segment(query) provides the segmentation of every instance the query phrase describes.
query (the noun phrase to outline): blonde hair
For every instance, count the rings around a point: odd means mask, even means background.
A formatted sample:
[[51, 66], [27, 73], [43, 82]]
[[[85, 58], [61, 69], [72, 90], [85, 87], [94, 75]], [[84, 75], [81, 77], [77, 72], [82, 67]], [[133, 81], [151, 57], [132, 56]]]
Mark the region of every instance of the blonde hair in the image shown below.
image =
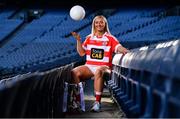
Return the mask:
[[97, 16], [93, 19], [92, 26], [91, 34], [94, 35], [95, 33], [95, 20], [98, 18], [102, 18], [104, 20], [105, 24], [105, 32], [108, 32], [106, 33], [111, 34], [109, 30], [109, 28], [107, 20], [103, 15], [99, 15]]

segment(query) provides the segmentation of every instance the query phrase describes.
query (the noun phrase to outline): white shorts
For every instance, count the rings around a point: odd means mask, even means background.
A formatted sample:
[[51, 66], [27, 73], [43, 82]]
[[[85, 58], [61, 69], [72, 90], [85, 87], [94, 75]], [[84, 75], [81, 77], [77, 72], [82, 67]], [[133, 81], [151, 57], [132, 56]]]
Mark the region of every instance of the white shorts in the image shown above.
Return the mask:
[[98, 66], [94, 65], [90, 65], [86, 64], [84, 65], [86, 66], [90, 69], [93, 74], [95, 74], [96, 71]]
[[[90, 69], [93, 74], [95, 74], [96, 71], [99, 66], [95, 65], [93, 65], [85, 64], [85, 66], [86, 66]], [[110, 72], [112, 71], [107, 71]], [[108, 66], [107, 65], [107, 67], [108, 67]]]

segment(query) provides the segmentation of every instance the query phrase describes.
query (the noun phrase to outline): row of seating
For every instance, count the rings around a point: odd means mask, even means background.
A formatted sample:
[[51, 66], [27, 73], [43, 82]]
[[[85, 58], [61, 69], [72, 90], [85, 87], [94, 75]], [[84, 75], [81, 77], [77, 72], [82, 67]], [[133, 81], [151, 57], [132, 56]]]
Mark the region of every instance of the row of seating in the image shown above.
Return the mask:
[[73, 67], [71, 63], [69, 65], [44, 72], [40, 72], [28, 73], [21, 75], [17, 75], [11, 78], [7, 78], [0, 81], [0, 117], [3, 118], [61, 118], [65, 117], [65, 113], [63, 111], [63, 106], [64, 82], [66, 82], [70, 80], [70, 71]]
[[[45, 70], [59, 66], [65, 65], [72, 62], [80, 60], [80, 58], [75, 49], [75, 47], [74, 45], [71, 49], [67, 44], [66, 46], [62, 44], [58, 43], [32, 43], [32, 44], [20, 49], [8, 56], [2, 59], [0, 59], [0, 65], [2, 69], [12, 69], [8, 72], [14, 73], [18, 73], [31, 72]], [[5, 73], [6, 70], [5, 70], [0, 71]]]
[[16, 13], [17, 9], [16, 8], [10, 9], [12, 8], [2, 8], [0, 12], [0, 19], [8, 19], [13, 15]]
[[0, 45], [6, 38], [7, 37], [19, 27], [23, 24], [23, 21], [21, 20], [1, 20], [0, 23], [0, 31], [1, 29], [0, 36]]
[[[0, 69], [4, 71], [11, 70], [15, 70], [19, 69], [23, 71], [25, 68], [23, 67], [30, 67], [34, 69], [39, 67], [43, 68], [45, 63], [53, 64], [54, 67], [53, 59], [61, 59], [62, 54], [69, 57], [72, 55], [78, 58], [78, 55], [75, 48], [76, 44], [76, 40], [71, 36], [71, 31], [75, 31], [79, 32], [82, 37], [83, 41], [87, 35], [91, 33], [91, 24], [93, 16], [95, 16], [95, 12], [87, 14], [85, 18], [81, 21], [75, 21], [71, 19], [69, 15], [65, 14], [68, 11], [59, 12], [55, 12], [47, 10], [41, 18], [36, 19], [24, 26], [24, 28], [20, 31], [6, 44], [0, 49], [1, 52], [0, 57]], [[111, 33], [115, 35], [120, 41], [123, 45], [126, 43], [125, 47], [132, 48], [139, 45], [144, 45], [143, 42], [147, 42], [165, 40], [179, 37], [178, 30], [177, 30], [179, 26], [174, 24], [178, 23], [178, 18], [177, 20], [173, 19], [177, 17], [170, 18], [170, 21], [164, 20], [165, 18], [161, 20], [157, 15], [150, 17], [144, 17], [145, 12], [151, 13], [151, 11], [135, 9], [136, 10], [130, 9], [121, 9], [111, 12], [113, 14], [107, 17], [110, 24], [110, 29]], [[167, 22], [169, 23], [169, 27], [163, 30], [165, 26], [160, 25], [164, 21], [163, 25]], [[163, 31], [156, 34], [156, 30], [160, 31], [160, 27]], [[25, 57], [21, 58], [23, 55], [22, 53], [26, 54]], [[157, 10], [152, 10], [152, 14]], [[160, 13], [158, 8], [156, 13]], [[71, 61], [75, 61], [75, 59], [71, 58]], [[56, 65], [56, 66], [60, 66], [59, 65], [58, 61]], [[163, 33], [164, 35], [159, 34]]]
[[122, 34], [116, 38], [120, 39], [120, 42], [130, 42], [128, 43], [139, 42], [137, 41], [141, 42], [140, 46], [144, 46], [145, 45], [153, 43], [151, 42], [156, 42], [167, 41], [171, 39], [177, 40], [180, 36], [179, 34], [180, 23], [179, 16], [168, 16], [163, 18], [157, 20], [157, 21], [142, 27], [138, 29], [130, 30], [123, 33], [124, 32], [119, 32]]
[[180, 55], [179, 56], [180, 48], [180, 40], [175, 41], [165, 42], [149, 46], [134, 49], [129, 53], [124, 56], [121, 54], [117, 54], [113, 59], [113, 69], [111, 79], [108, 83], [112, 94], [117, 101], [122, 107], [122, 109], [126, 112], [128, 117], [139, 118], [180, 118], [180, 97], [177, 91], [179, 89], [180, 69], [179, 70], [180, 64], [180, 59], [179, 61]]
[[0, 50], [2, 52], [0, 57], [2, 57], [8, 55], [12, 52], [16, 51], [16, 50], [21, 48], [35, 40], [37, 38], [43, 35], [47, 32], [54, 26], [62, 21], [64, 17], [58, 16], [54, 16], [53, 18], [53, 15], [47, 13], [47, 15], [41, 17], [41, 19], [36, 19], [34, 20], [30, 23], [25, 26], [23, 30], [14, 36], [8, 43], [3, 46]]
[[80, 59], [78, 55], [75, 48], [75, 43], [76, 43], [75, 39], [70, 38], [66, 38], [65, 35], [69, 35], [71, 31], [74, 31], [79, 29], [82, 27], [86, 26], [90, 21], [88, 17], [91, 17], [91, 15], [87, 16], [87, 19], [81, 22], [73, 21], [68, 15], [64, 15], [64, 12], [60, 15], [51, 11], [49, 12], [47, 11], [41, 18], [34, 20], [23, 29], [23, 31], [18, 34], [6, 45], [1, 49], [3, 51], [4, 48], [4, 53], [1, 54], [1, 59], [0, 57], [1, 63], [0, 62], [1, 72], [6, 73], [19, 73], [39, 70], [43, 70], [53, 68], [59, 66], [65, 65], [74, 61], [82, 60]]
[[[139, 29], [143, 29], [142, 28], [147, 26], [153, 23], [158, 21], [160, 19], [157, 17], [154, 17], [150, 18], [137, 18], [130, 21], [126, 23], [124, 23], [120, 25], [114, 25], [116, 26], [112, 28], [111, 31], [115, 36], [119, 37], [130, 32], [133, 32]], [[117, 30], [118, 29], [120, 30]]]

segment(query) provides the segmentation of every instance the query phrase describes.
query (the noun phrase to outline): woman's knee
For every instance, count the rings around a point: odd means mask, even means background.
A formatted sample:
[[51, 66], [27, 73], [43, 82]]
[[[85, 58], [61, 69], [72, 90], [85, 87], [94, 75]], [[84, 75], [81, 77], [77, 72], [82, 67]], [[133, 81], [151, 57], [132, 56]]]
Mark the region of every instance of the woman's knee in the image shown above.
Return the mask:
[[95, 73], [95, 76], [102, 77], [103, 78], [106, 73], [110, 73], [110, 69], [107, 67], [105, 67], [101, 66], [103, 67], [98, 67]]
[[77, 69], [73, 69], [72, 71], [71, 69], [71, 73], [72, 77], [80, 78], [81, 76], [81, 72], [78, 70]]
[[99, 66], [96, 70], [95, 75], [95, 77], [103, 77], [103, 73], [104, 73], [103, 69], [100, 67]]
[[72, 71], [71, 69], [71, 74], [72, 80], [71, 78], [71, 83], [76, 84], [78, 84], [80, 82], [81, 72], [79, 70], [75, 69], [73, 69]]

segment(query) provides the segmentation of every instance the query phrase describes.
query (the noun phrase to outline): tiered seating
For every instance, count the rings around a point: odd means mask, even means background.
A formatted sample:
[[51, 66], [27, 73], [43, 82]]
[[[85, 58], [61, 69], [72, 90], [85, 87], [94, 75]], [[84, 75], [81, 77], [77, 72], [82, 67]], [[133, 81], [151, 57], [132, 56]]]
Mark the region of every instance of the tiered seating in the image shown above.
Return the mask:
[[0, 12], [0, 31], [1, 29], [0, 36], [0, 44], [4, 41], [7, 36], [8, 36], [18, 28], [23, 22], [22, 20], [10, 19], [8, 18], [11, 17], [16, 11], [16, 9], [1, 9]]
[[43, 16], [39, 19], [34, 20], [29, 24], [11, 40], [5, 45], [0, 49], [1, 52], [0, 57], [2, 57], [6, 55], [10, 55], [8, 54], [11, 53], [22, 47], [23, 47], [28, 44], [35, 40], [37, 38], [43, 35], [51, 29], [56, 25], [60, 23], [61, 23], [64, 18], [65, 17], [51, 15], [47, 14], [48, 15]]
[[[162, 9], [153, 8], [149, 9], [139, 9], [135, 8], [137, 9], [131, 9], [119, 10], [119, 12], [109, 17], [108, 18], [109, 23], [110, 25], [110, 29], [113, 34], [120, 39], [122, 39], [123, 35], [125, 35], [129, 33], [134, 32], [137, 30], [142, 29], [142, 28], [147, 26], [158, 21], [159, 19], [158, 15], [160, 15], [160, 11], [161, 13]], [[149, 14], [147, 16], [147, 18], [145, 14]], [[149, 17], [150, 16], [152, 17]]]
[[[70, 31], [75, 31], [80, 30], [85, 27], [90, 23], [89, 17], [91, 17], [91, 15], [87, 16], [84, 20], [80, 22], [72, 20], [69, 16], [67, 16], [59, 17], [59, 15], [51, 12], [52, 13], [46, 14], [45, 18], [41, 18], [35, 22], [31, 23], [32, 24], [28, 26], [32, 29], [26, 30], [27, 28], [26, 26], [24, 32], [26, 33], [30, 33], [33, 31], [33, 27], [35, 32], [36, 31], [33, 36], [37, 36], [33, 40], [31, 35], [24, 38], [29, 38], [29, 40], [24, 40], [23, 42], [21, 35], [18, 39], [11, 41], [11, 44], [15, 44], [16, 48], [17, 47], [18, 43], [21, 47], [13, 52], [11, 52], [11, 55], [6, 56], [7, 60], [4, 60], [5, 58], [0, 59], [2, 60], [1, 65], [3, 69], [13, 70], [13, 72], [21, 72], [41, 70], [46, 70], [55, 67], [65, 65], [72, 62], [79, 60], [82, 60], [76, 51], [76, 44], [75, 46], [76, 41], [71, 35]], [[8, 64], [7, 63], [10, 59], [14, 59], [14, 56], [16, 56], [16, 62], [12, 62]], [[46, 32], [42, 33], [41, 32], [43, 28], [46, 29]], [[23, 54], [27, 54], [27, 57], [21, 58]], [[42, 25], [46, 24], [47, 25], [41, 27], [41, 23]], [[37, 24], [38, 22], [38, 26], [37, 28]], [[40, 35], [38, 36], [38, 34], [42, 34]], [[39, 28], [39, 33], [38, 31]], [[30, 38], [32, 39], [31, 41]]]
[[58, 33], [61, 37], [65, 37], [69, 35], [70, 35], [71, 30], [72, 31], [76, 31], [79, 30], [83, 27], [87, 25], [89, 25], [90, 21], [91, 20], [85, 19], [80, 22], [76, 21], [74, 21], [70, 18], [68, 17], [66, 18], [68, 19], [58, 26], [54, 28], [54, 32]]
[[4, 58], [0, 59], [0, 66], [4, 69], [8, 69], [13, 70], [14, 73], [28, 71], [26, 72], [32, 71], [43, 70], [48, 69], [62, 65], [68, 64], [72, 62], [73, 61], [77, 61], [76, 55], [78, 56], [74, 46], [75, 45], [71, 46], [62, 42], [43, 42], [45, 43], [39, 42], [34, 42], [36, 43], [32, 43], [20, 49], [15, 52], [11, 53], [11, 55], [7, 56]]
[[150, 18], [136, 18], [128, 22], [122, 24], [122, 25], [114, 27], [111, 31], [115, 36], [119, 37], [130, 32], [134, 32], [135, 31], [151, 24], [157, 21], [158, 19], [157, 17], [154, 17]]
[[135, 9], [119, 9], [116, 13], [108, 17], [109, 27], [110, 25], [110, 31], [112, 29], [116, 29], [113, 27], [120, 26], [124, 23], [126, 23], [131, 20], [135, 18], [140, 15], [141, 12], [139, 10]]
[[64, 101], [63, 97], [64, 93], [64, 84], [65, 80], [66, 82], [70, 80], [70, 75], [69, 75], [72, 68], [73, 68], [71, 64], [69, 65], [55, 69], [44, 72], [39, 72], [23, 74], [24, 75], [18, 75], [14, 77], [1, 80], [0, 81], [0, 117], [3, 118], [62, 118], [65, 116], [63, 111]]
[[0, 13], [0, 19], [7, 19], [13, 15], [16, 11], [16, 9], [2, 9]]
[[110, 28], [112, 25], [111, 32], [111, 33], [117, 37], [123, 45], [129, 48], [134, 48], [146, 45], [157, 42], [165, 41], [173, 39], [177, 39], [180, 37], [179, 28], [180, 28], [179, 24], [179, 16], [161, 16], [165, 14], [165, 8], [161, 7], [163, 8], [152, 8], [148, 9], [140, 8], [138, 12], [136, 14], [132, 15], [127, 12], [126, 13], [128, 17], [125, 17], [125, 20], [124, 17], [124, 16], [121, 17], [120, 13], [122, 13], [125, 11], [119, 11], [119, 15], [119, 17], [117, 16], [118, 14], [114, 14], [114, 15], [108, 18], [109, 22], [112, 22], [112, 24], [110, 24]]
[[[74, 31], [83, 27], [87, 24], [87, 20], [83, 20], [86, 22], [79, 22], [68, 19], [64, 16], [62, 17], [56, 14], [46, 14], [45, 16], [37, 20], [34, 20], [31, 24], [24, 28], [24, 30], [12, 40], [4, 48], [11, 47], [12, 50], [8, 49], [8, 55], [1, 56], [1, 60], [2, 62], [0, 64], [2, 69], [5, 69], [3, 72], [6, 72], [6, 68], [8, 70], [15, 73], [16, 72], [32, 71], [49, 69], [53, 67], [55, 67], [67, 64], [77, 60], [77, 58], [79, 58], [75, 49], [75, 39], [65, 38], [65, 34], [70, 34], [71, 31]], [[70, 26], [66, 23], [71, 23], [73, 24], [69, 27]], [[67, 27], [67, 30], [62, 29]], [[28, 54], [27, 55], [23, 57], [24, 54]], [[64, 32], [64, 35], [60, 34]], [[3, 53], [7, 55], [7, 52]], [[14, 60], [11, 63], [10, 60]]]
[[4, 39], [17, 29], [23, 22], [22, 20], [6, 20], [2, 19], [4, 20], [0, 20], [0, 31], [1, 29], [0, 36], [0, 45], [2, 43]]
[[176, 71], [179, 66], [179, 50], [180, 52], [179, 45], [179, 40], [174, 40], [176, 41], [171, 41], [153, 45], [132, 50], [131, 52], [124, 56], [121, 54], [116, 55], [113, 59], [113, 67], [112, 80], [109, 81], [109, 84], [111, 91], [115, 98], [122, 107], [129, 117], [137, 118], [169, 118], [176, 117], [176, 118], [180, 117], [179, 113], [180, 105], [180, 98], [177, 92], [179, 88], [179, 82], [180, 74]]
[[[95, 16], [95, 12], [91, 14], [90, 12], [82, 21], [75, 21], [71, 19], [67, 11], [59, 12], [49, 11], [47, 10], [43, 16], [38, 19], [34, 20], [30, 23], [26, 25], [22, 31], [21, 31], [15, 36], [4, 46], [0, 50], [1, 51], [0, 58], [0, 67], [5, 71], [6, 68], [13, 71], [30, 71], [41, 70], [45, 69], [48, 64], [48, 68], [63, 65], [75, 61], [79, 58], [75, 48], [76, 44], [76, 40], [71, 36], [71, 31], [77, 31], [82, 37], [83, 41], [87, 35], [91, 33], [91, 25], [93, 16]], [[146, 41], [150, 43], [153, 41], [157, 41], [171, 39], [179, 37], [179, 17], [174, 17], [170, 18], [170, 17], [163, 18], [158, 16], [163, 11], [160, 9], [150, 9], [147, 13], [147, 9], [142, 10], [140, 9], [119, 9], [117, 12], [109, 16], [107, 16], [111, 33], [117, 37], [124, 46], [123, 42], [124, 43], [128, 43], [127, 45], [131, 48], [139, 45], [145, 45]], [[22, 54], [27, 54], [27, 57], [20, 58], [24, 55]], [[149, 14], [146, 17], [145, 13]], [[68, 58], [68, 60], [64, 59]]]
[[150, 41], [148, 42], [166, 40], [172, 39], [176, 39], [180, 37], [179, 35], [180, 23], [180, 17], [178, 16], [171, 16], [163, 18], [158, 21], [151, 24], [147, 26], [130, 33], [126, 34], [122, 36], [121, 37], [123, 41]]
[[164, 6], [161, 6], [157, 7], [143, 7], [138, 9], [143, 12], [141, 14], [140, 16], [143, 17], [156, 17], [166, 12], [166, 7]]

